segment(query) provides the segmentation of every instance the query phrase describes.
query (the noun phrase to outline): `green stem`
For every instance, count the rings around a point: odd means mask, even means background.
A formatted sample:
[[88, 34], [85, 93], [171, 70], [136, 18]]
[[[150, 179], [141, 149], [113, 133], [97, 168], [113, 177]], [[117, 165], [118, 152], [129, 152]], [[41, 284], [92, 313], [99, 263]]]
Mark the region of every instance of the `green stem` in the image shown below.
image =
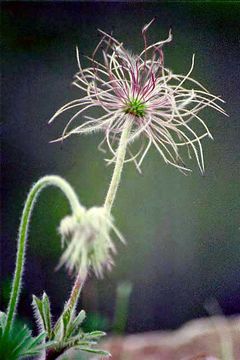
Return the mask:
[[27, 236], [31, 214], [38, 196], [41, 191], [47, 186], [55, 186], [59, 188], [65, 195], [69, 201], [72, 212], [78, 216], [82, 213], [83, 208], [80, 204], [77, 196], [72, 188], [65, 180], [58, 176], [45, 176], [35, 183], [28, 194], [26, 202], [24, 206], [19, 229], [17, 256], [14, 276], [10, 298], [8, 306], [6, 323], [4, 331], [5, 335], [9, 334], [15, 315], [20, 293], [23, 274], [25, 260], [26, 244]]
[[81, 272], [78, 273], [75, 280], [74, 285], [72, 289], [71, 294], [67, 303], [66, 308], [69, 308], [70, 310], [75, 309], [83, 286], [85, 282], [87, 277], [87, 273], [83, 274], [82, 270]]
[[[83, 273], [82, 271], [79, 271], [75, 279], [74, 285], [73, 285], [70, 296], [65, 306], [62, 314], [59, 318], [54, 327], [55, 330], [59, 328], [61, 325], [61, 319], [63, 315], [66, 311], [70, 311], [72, 317], [73, 314], [74, 316], [75, 311], [81, 291], [86, 281], [88, 272]], [[54, 359], [56, 358], [52, 356], [59, 356], [60, 354], [54, 350], [53, 352], [50, 350], [51, 351], [47, 351], [47, 355], [45, 359], [45, 360]]]
[[[110, 184], [105, 201], [104, 206], [110, 213], [116, 194], [120, 181], [124, 162], [125, 158], [128, 141], [130, 130], [131, 130], [132, 122], [131, 120], [125, 122], [126, 123], [122, 133], [117, 151], [116, 163], [115, 166]], [[70, 297], [67, 303], [67, 308], [74, 308], [76, 305], [82, 288], [85, 282], [87, 274], [79, 273], [76, 278]]]
[[104, 206], [110, 213], [111, 211], [116, 194], [121, 178], [122, 171], [125, 158], [128, 141], [130, 132], [132, 125], [132, 121], [128, 120], [125, 124], [119, 143], [119, 146], [117, 150], [116, 161], [115, 166], [110, 184], [105, 201]]

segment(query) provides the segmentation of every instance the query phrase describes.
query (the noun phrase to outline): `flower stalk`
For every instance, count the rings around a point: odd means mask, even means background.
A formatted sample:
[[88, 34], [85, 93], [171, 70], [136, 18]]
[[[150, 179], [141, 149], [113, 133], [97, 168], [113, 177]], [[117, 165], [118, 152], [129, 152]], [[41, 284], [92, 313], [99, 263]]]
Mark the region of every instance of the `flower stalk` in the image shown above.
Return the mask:
[[[116, 157], [116, 161], [112, 177], [108, 191], [106, 197], [104, 204], [104, 208], [110, 213], [115, 199], [117, 190], [120, 183], [126, 153], [128, 142], [129, 137], [132, 125], [131, 118], [126, 123], [122, 133], [117, 151]], [[67, 303], [66, 307], [70, 310], [74, 309], [76, 305], [82, 289], [87, 277], [87, 271], [85, 272], [79, 271], [76, 277], [74, 285], [72, 289], [71, 294]]]
[[87, 272], [83, 273], [82, 271], [79, 271], [75, 279], [75, 280], [70, 296], [66, 306], [70, 311], [75, 309], [77, 303], [82, 289], [84, 285], [87, 278]]
[[120, 182], [122, 172], [125, 159], [126, 152], [130, 133], [132, 125], [132, 120], [129, 118], [126, 122], [122, 132], [117, 151], [116, 156], [116, 161], [112, 177], [105, 201], [104, 206], [107, 211], [111, 212], [112, 207], [115, 199], [117, 190]]
[[20, 293], [23, 274], [25, 262], [25, 258], [27, 237], [31, 215], [38, 196], [43, 189], [48, 186], [55, 186], [59, 188], [65, 195], [69, 202], [72, 211], [76, 216], [80, 216], [82, 212], [83, 208], [79, 202], [78, 198], [76, 194], [70, 185], [65, 180], [58, 176], [47, 176], [43, 177], [33, 185], [27, 197], [26, 203], [25, 203], [20, 223], [18, 239], [17, 256], [14, 276], [10, 298], [8, 306], [6, 323], [4, 332], [6, 336], [10, 332], [16, 311]]

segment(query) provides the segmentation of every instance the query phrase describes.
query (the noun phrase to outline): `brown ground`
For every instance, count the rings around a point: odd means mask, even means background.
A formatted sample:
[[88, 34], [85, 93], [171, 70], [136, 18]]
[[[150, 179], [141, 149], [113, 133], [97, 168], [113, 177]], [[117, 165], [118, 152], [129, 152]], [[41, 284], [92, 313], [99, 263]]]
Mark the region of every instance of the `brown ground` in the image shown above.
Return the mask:
[[124, 337], [115, 337], [108, 339], [102, 348], [109, 350], [112, 355], [112, 360], [207, 360], [214, 360], [218, 359], [225, 360], [240, 360], [240, 315], [239, 317], [229, 318], [217, 317], [194, 320], [188, 323], [181, 328], [175, 331], [159, 332], [153, 332], [131, 335]]
[[[111, 360], [240, 360], [240, 316], [236, 317], [226, 318], [220, 317], [205, 318], [191, 321], [179, 329], [174, 331], [166, 331], [152, 332], [130, 335], [123, 337], [110, 337], [103, 343], [97, 347], [110, 351], [112, 355]], [[60, 360], [79, 360], [79, 356], [76, 351], [70, 351]], [[89, 355], [88, 359], [94, 360], [98, 359], [90, 356]]]

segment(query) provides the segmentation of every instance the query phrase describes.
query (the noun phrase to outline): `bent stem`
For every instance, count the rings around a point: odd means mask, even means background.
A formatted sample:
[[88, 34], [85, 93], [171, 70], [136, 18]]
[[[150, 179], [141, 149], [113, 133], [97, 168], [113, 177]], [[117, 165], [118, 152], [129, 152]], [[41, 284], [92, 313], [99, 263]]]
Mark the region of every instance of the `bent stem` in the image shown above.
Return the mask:
[[18, 239], [17, 256], [14, 276], [8, 308], [7, 313], [7, 317], [4, 332], [5, 335], [9, 334], [15, 315], [20, 293], [23, 274], [25, 261], [26, 244], [29, 225], [32, 211], [34, 207], [36, 201], [39, 194], [45, 187], [50, 186], [56, 186], [64, 193], [68, 200], [72, 211], [76, 216], [80, 216], [83, 210], [82, 206], [79, 202], [78, 198], [72, 187], [65, 180], [58, 176], [46, 176], [42, 178], [37, 182], [33, 186], [28, 195], [24, 207], [20, 223]]
[[[26, 244], [27, 236], [32, 210], [39, 194], [46, 186], [56, 186], [63, 192], [69, 201], [72, 211], [76, 216], [81, 215], [83, 208], [80, 203], [77, 196], [72, 188], [65, 180], [58, 176], [45, 176], [38, 181], [32, 188], [29, 193], [23, 210], [19, 230], [17, 256], [13, 282], [7, 313], [7, 317], [4, 332], [6, 336], [11, 329], [15, 314], [19, 298], [25, 261]], [[116, 162], [112, 177], [105, 201], [104, 206], [108, 212], [111, 212], [113, 204], [120, 181], [127, 148], [128, 140], [132, 124], [132, 120], [127, 120], [121, 136], [116, 156]], [[69, 299], [67, 303], [68, 308], [73, 309], [76, 305], [82, 288], [86, 279], [87, 274], [78, 273]]]
[[119, 143], [119, 146], [117, 150], [116, 158], [116, 162], [112, 177], [110, 184], [105, 201], [104, 206], [106, 210], [110, 213], [116, 196], [116, 194], [121, 178], [122, 171], [125, 158], [128, 141], [128, 140], [132, 125], [132, 120], [130, 119], [126, 121]]

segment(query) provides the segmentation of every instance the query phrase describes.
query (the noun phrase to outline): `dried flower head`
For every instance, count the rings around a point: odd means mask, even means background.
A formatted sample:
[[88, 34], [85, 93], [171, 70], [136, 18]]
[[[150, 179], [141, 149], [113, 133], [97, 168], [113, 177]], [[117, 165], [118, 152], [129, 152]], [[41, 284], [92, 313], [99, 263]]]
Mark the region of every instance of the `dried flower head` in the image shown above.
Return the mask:
[[70, 272], [75, 271], [85, 274], [91, 269], [98, 277], [102, 277], [105, 269], [110, 270], [114, 264], [112, 256], [116, 251], [114, 244], [110, 236], [111, 229], [113, 230], [120, 240], [124, 241], [121, 235], [114, 225], [112, 216], [102, 207], [93, 207], [88, 210], [84, 210], [81, 216], [77, 217], [74, 214], [66, 217], [60, 222], [59, 231], [62, 237], [62, 246], [66, 245], [65, 250], [60, 260], [59, 267], [65, 264], [67, 268]]
[[[100, 147], [105, 141], [114, 157], [107, 162], [114, 162], [116, 158], [116, 150], [118, 142], [126, 121], [130, 121], [132, 126], [128, 141], [129, 144], [141, 136], [142, 144], [137, 154], [132, 154], [129, 147], [130, 158], [124, 161], [134, 161], [138, 170], [151, 145], [154, 145], [166, 163], [171, 164], [181, 170], [188, 171], [180, 155], [181, 148], [186, 146], [190, 159], [193, 152], [202, 173], [204, 169], [204, 161], [201, 140], [207, 136], [212, 138], [209, 129], [199, 114], [202, 109], [209, 107], [225, 114], [223, 110], [216, 101], [224, 102], [220, 98], [209, 93], [208, 90], [190, 76], [194, 67], [194, 55], [190, 69], [186, 75], [175, 74], [164, 65], [163, 45], [170, 42], [172, 38], [171, 30], [167, 39], [148, 45], [146, 33], [153, 20], [142, 28], [142, 34], [145, 47], [139, 55], [134, 55], [127, 51], [120, 42], [110, 35], [100, 30], [102, 37], [94, 51], [91, 58], [87, 57], [91, 63], [90, 67], [82, 69], [77, 48], [77, 58], [79, 70], [75, 77], [74, 85], [85, 92], [85, 96], [70, 102], [58, 110], [50, 120], [50, 123], [58, 116], [64, 112], [73, 109], [77, 111], [69, 120], [60, 138], [54, 141], [62, 140], [73, 134], [78, 134], [103, 131], [105, 135]], [[85, 115], [84, 117], [87, 121], [79, 125], [74, 125], [75, 120], [83, 113], [96, 107], [100, 109], [101, 114], [94, 117]], [[103, 60], [101, 63], [97, 58], [97, 54], [102, 51]]]

